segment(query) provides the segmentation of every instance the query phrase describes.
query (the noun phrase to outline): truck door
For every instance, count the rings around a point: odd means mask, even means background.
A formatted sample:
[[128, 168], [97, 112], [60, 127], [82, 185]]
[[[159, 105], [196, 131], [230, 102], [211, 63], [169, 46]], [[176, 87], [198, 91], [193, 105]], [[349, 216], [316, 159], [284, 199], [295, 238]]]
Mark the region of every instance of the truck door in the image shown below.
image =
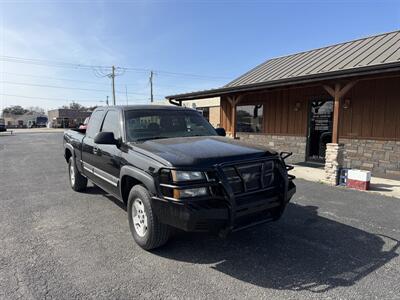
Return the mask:
[[98, 183], [98, 179], [94, 174], [94, 166], [98, 165], [99, 161], [98, 150], [98, 146], [94, 142], [94, 138], [99, 131], [104, 117], [104, 109], [98, 109], [93, 112], [89, 121], [85, 136], [82, 143], [82, 159], [84, 174], [90, 179], [96, 183]]
[[[98, 183], [107, 190], [119, 196], [119, 190], [118, 186], [119, 182], [121, 159], [121, 150], [115, 145], [106, 145], [102, 144], [100, 145], [96, 145], [98, 149], [96, 159], [93, 161], [94, 171]], [[113, 132], [115, 139], [121, 139], [121, 117], [118, 110], [113, 109], [109, 109], [106, 114], [100, 130], [100, 132]]]

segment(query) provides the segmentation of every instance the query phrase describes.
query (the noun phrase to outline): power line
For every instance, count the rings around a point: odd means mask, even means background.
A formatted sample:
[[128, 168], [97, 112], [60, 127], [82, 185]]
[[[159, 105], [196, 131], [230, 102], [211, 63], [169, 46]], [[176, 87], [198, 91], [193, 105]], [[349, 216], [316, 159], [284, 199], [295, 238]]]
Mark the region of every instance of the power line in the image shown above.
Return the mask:
[[[10, 56], [0, 56], [0, 60], [8, 62], [17, 63], [39, 65], [44, 66], [65, 68], [80, 69], [88, 69], [86, 70], [101, 69], [112, 70], [112, 67], [108, 66], [96, 65], [82, 64], [70, 63], [58, 61], [54, 61], [39, 59], [25, 58]], [[200, 79], [233, 79], [230, 77], [198, 74], [184, 73], [167, 71], [163, 70], [154, 70], [146, 68], [120, 67], [119, 69], [126, 71], [131, 71], [143, 73], [148, 73], [152, 71], [156, 72], [156, 73], [168, 76], [173, 76], [190, 77]]]
[[[91, 84], [104, 86], [104, 83], [92, 81], [81, 80], [69, 78], [59, 77], [50, 76], [46, 76], [31, 74], [20, 73], [8, 72], [3, 72], [3, 74], [17, 76], [32, 78], [42, 79], [46, 79], [60, 81], [74, 82]], [[190, 86], [173, 85], [169, 84], [157, 83], [157, 86], [172, 88], [193, 89], [196, 87]], [[125, 86], [138, 86], [135, 84], [128, 84], [124, 83], [126, 84], [116, 84], [116, 86], [121, 88]], [[102, 78], [104, 77], [100, 77], [98, 78]]]
[[[78, 100], [73, 97], [69, 98], [71, 99], [52, 97], [39, 97], [23, 95], [10, 94], [6, 93], [0, 93], [0, 95], [10, 97], [24, 98], [31, 99], [43, 100], [60, 101], [64, 101], [87, 102], [106, 102], [107, 104], [108, 98], [106, 101], [102, 100], [96, 100], [82, 99]], [[133, 99], [136, 101], [141, 101], [145, 102], [147, 100], [145, 99]]]
[[46, 79], [63, 81], [78, 82], [92, 84], [103, 85], [104, 87], [104, 83], [97, 82], [91, 81], [79, 80], [77, 79], [63, 78], [48, 76], [43, 76], [31, 74], [25, 74], [9, 72], [5, 72], [2, 74], [5, 74], [17, 76], [28, 77], [42, 79]]
[[[7, 81], [0, 81], [0, 83], [16, 85], [40, 87], [49, 88], [63, 89], [72, 90], [90, 91], [99, 92], [110, 92], [107, 90], [95, 89], [85, 88], [67, 87], [65, 86], [36, 84], [26, 83]], [[148, 95], [145, 93], [128, 92], [128, 94], [137, 95]], [[116, 93], [120, 94], [124, 94], [127, 92], [123, 91], [116, 91]], [[160, 96], [162, 95], [158, 95], [156, 96]]]
[[86, 69], [90, 70], [95, 67], [103, 68], [107, 68], [106, 66], [92, 65], [83, 64], [69, 63], [58, 61], [54, 61], [39, 59], [25, 58], [9, 56], [0, 56], [0, 60], [8, 62], [17, 63], [28, 64], [45, 66], [56, 67], [65, 68], [82, 69]]
[[113, 65], [111, 68], [111, 72], [108, 72], [103, 69], [105, 68], [93, 68], [93, 72], [94, 72], [96, 76], [102, 77], [106, 77], [111, 78], [112, 89], [113, 101], [113, 105], [116, 105], [116, 100], [115, 81], [115, 77], [118, 76], [122, 75], [125, 73], [125, 69], [117, 67], [117, 68]]
[[[160, 74], [170, 76], [176, 76], [191, 77], [201, 79], [226, 79], [228, 80], [232, 78], [228, 77], [219, 76], [209, 75], [204, 75], [198, 74], [184, 73], [167, 71], [159, 70], [153, 70], [155, 72], [158, 74]], [[127, 67], [126, 70], [137, 70], [139, 69]], [[143, 69], [141, 70], [149, 72], [153, 71], [150, 69]]]
[[58, 98], [40, 97], [31, 96], [21, 95], [10, 94], [4, 93], [0, 93], [0, 95], [10, 97], [14, 97], [32, 99], [43, 100], [62, 101], [67, 101], [86, 102], [105, 102], [102, 100], [82, 100], [72, 99]]

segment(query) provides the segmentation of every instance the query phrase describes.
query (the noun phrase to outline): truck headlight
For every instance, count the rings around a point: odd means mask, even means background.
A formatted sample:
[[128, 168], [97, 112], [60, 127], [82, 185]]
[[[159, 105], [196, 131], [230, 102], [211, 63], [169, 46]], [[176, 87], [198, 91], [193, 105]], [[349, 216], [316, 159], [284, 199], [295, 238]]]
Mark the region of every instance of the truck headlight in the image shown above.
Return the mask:
[[199, 197], [208, 195], [208, 189], [205, 187], [199, 187], [201, 188], [183, 189], [174, 189], [174, 198], [178, 199], [180, 198], [184, 198]]
[[172, 177], [175, 182], [187, 181], [204, 180], [206, 179], [204, 173], [199, 171], [186, 171], [172, 170]]

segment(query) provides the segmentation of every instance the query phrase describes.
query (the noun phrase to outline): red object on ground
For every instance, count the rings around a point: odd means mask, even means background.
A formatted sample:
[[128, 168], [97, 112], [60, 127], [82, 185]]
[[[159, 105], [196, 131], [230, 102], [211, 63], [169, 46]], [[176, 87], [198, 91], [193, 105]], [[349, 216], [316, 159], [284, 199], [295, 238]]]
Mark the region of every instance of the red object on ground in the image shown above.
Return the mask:
[[362, 181], [350, 179], [347, 179], [347, 187], [362, 190], [369, 190], [370, 184], [370, 182], [368, 181]]
[[358, 170], [354, 169], [349, 169], [348, 172], [347, 183], [347, 187], [348, 187], [361, 190], [368, 190], [370, 186], [371, 174], [371, 172], [369, 171]]

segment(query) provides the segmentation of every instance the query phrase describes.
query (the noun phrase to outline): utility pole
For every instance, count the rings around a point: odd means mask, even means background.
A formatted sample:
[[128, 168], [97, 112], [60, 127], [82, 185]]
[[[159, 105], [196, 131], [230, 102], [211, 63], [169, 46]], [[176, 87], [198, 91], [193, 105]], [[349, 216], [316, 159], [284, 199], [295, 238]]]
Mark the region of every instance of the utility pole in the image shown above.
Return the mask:
[[115, 89], [115, 67], [113, 64], [112, 69], [112, 73], [110, 75], [112, 79], [112, 85], [113, 99], [113, 103], [114, 107], [116, 104]]
[[152, 104], [153, 100], [153, 71], [151, 71], [150, 74], [150, 79], [149, 77], [150, 83], [150, 99]]
[[108, 101], [109, 97], [110, 96], [107, 96], [106, 103], [107, 106], [109, 106], [109, 99]]
[[125, 68], [115, 67], [115, 65], [111, 66], [111, 73], [110, 71], [110, 67], [103, 67], [93, 68], [93, 73], [94, 71], [95, 76], [100, 78], [105, 77], [111, 78], [112, 82], [112, 95], [113, 105], [116, 105], [116, 99], [115, 80], [115, 76], [119, 76], [124, 74], [126, 70]]

